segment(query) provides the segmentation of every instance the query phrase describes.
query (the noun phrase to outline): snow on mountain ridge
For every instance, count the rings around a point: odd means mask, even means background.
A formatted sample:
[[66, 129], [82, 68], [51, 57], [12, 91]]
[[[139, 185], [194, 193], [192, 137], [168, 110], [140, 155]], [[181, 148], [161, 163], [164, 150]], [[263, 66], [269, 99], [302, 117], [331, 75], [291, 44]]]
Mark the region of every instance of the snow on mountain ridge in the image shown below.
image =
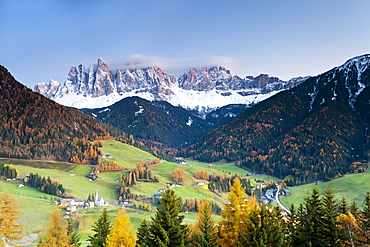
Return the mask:
[[256, 77], [248, 76], [243, 79], [236, 75], [233, 76], [230, 71], [222, 67], [216, 67], [197, 69], [193, 68], [177, 79], [173, 76], [169, 76], [166, 72], [159, 68], [155, 67], [128, 69], [119, 69], [113, 72], [103, 60], [99, 58], [97, 64], [93, 64], [87, 70], [82, 64], [76, 67], [71, 67], [66, 80], [63, 85], [50, 80], [49, 84], [43, 83], [38, 83], [33, 90], [46, 96], [63, 105], [79, 108], [95, 108], [108, 106], [126, 97], [137, 96], [152, 101], [166, 101], [173, 105], [191, 109], [206, 110], [206, 111], [214, 109], [230, 104], [252, 104], [269, 97], [282, 90], [288, 89], [300, 83], [307, 78], [297, 78], [286, 82], [275, 77], [271, 77], [263, 74]]

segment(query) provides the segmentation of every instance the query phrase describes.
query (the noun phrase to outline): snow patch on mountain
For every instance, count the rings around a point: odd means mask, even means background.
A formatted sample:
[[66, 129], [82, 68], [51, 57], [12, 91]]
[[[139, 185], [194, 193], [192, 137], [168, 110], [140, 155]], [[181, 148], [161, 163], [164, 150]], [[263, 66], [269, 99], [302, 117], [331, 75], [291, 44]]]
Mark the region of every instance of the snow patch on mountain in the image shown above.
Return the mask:
[[189, 117], [187, 122], [186, 125], [190, 127], [192, 125], [193, 121], [191, 118], [192, 117]]
[[140, 104], [139, 106], [139, 111], [135, 112], [135, 116], [139, 116], [138, 115], [143, 113], [145, 110], [144, 109]]
[[283, 81], [278, 78], [263, 74], [256, 77], [248, 76], [243, 79], [238, 76], [232, 75], [230, 71], [222, 67], [217, 67], [198, 69], [191, 69], [178, 79], [168, 75], [162, 69], [153, 67], [132, 69], [120, 69], [113, 72], [103, 60], [99, 58], [97, 64], [93, 64], [87, 69], [82, 65], [71, 67], [66, 80], [63, 85], [58, 82], [51, 80], [48, 84], [40, 83], [36, 85], [34, 91], [38, 92], [63, 105], [78, 108], [98, 108], [110, 106], [124, 98], [135, 96], [151, 101], [166, 101], [173, 105], [205, 113], [229, 104], [244, 104], [249, 105], [257, 103], [281, 91], [294, 87], [308, 78], [301, 77], [292, 79], [288, 81]]

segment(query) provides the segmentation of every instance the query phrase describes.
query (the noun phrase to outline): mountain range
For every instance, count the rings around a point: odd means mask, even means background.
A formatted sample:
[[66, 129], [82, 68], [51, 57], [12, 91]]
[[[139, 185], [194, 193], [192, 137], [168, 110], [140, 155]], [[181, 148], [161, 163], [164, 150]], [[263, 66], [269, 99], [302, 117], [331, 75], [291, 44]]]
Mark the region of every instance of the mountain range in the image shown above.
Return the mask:
[[349, 60], [344, 64], [322, 74], [308, 79], [296, 87], [279, 93], [267, 99], [248, 109], [232, 120], [211, 130], [192, 142], [183, 155], [192, 157], [198, 160], [210, 162], [226, 159], [250, 170], [269, 174], [282, 178], [289, 178], [296, 184], [334, 178], [350, 172], [360, 172], [366, 169], [370, 154], [368, 126], [370, 122], [370, 55], [363, 55]]
[[226, 122], [234, 118], [250, 106], [238, 104], [225, 106], [211, 112], [201, 117], [198, 116], [197, 111], [190, 111], [178, 106], [174, 106], [165, 101], [149, 101], [136, 96], [125, 98], [110, 106], [106, 107], [90, 109], [80, 109], [85, 113], [98, 120], [118, 128], [127, 134], [134, 135], [136, 139], [142, 142], [149, 147], [174, 148], [184, 147], [190, 141], [218, 125]]
[[301, 83], [306, 77], [294, 78], [288, 81], [283, 81], [278, 78], [262, 74], [256, 77], [248, 76], [243, 79], [223, 67], [215, 67], [198, 69], [192, 68], [177, 79], [159, 68], [154, 67], [131, 69], [120, 69], [113, 71], [100, 57], [97, 62], [86, 69], [82, 64], [76, 67], [71, 67], [66, 80], [63, 84], [53, 80], [37, 84], [33, 90], [63, 105], [79, 108], [97, 108], [109, 106], [126, 97], [137, 96], [150, 101], [166, 101], [174, 106], [180, 106], [184, 108], [206, 113], [229, 104], [242, 104], [251, 105], [269, 97], [282, 90], [291, 88]]
[[[207, 162], [213, 162], [223, 159], [256, 172], [270, 174], [286, 180], [290, 184], [298, 184], [335, 178], [345, 174], [365, 171], [370, 157], [370, 140], [368, 130], [370, 122], [370, 55], [363, 55], [349, 60], [342, 65], [317, 76], [307, 78], [294, 87], [284, 90], [254, 105], [229, 105], [207, 114], [200, 118], [195, 116], [194, 112], [172, 105], [165, 101], [147, 100], [136, 97], [127, 98], [107, 107], [96, 109], [83, 109], [87, 116], [76, 109], [61, 106], [37, 93], [32, 92], [18, 82], [1, 66], [0, 72], [2, 129], [0, 134], [1, 156], [28, 158], [46, 158], [60, 160], [70, 160], [77, 155], [80, 162], [83, 158], [88, 162], [96, 156], [91, 148], [92, 156], [87, 155], [91, 145], [86, 141], [99, 137], [115, 136], [119, 134], [118, 130], [97, 120], [111, 124], [125, 132], [131, 129], [144, 141], [150, 145], [176, 147], [174, 154]], [[96, 78], [103, 78], [99, 74], [111, 71], [101, 60], [93, 70], [94, 83], [87, 87], [72, 80], [58, 86], [53, 97], [61, 92], [69, 92], [67, 86], [76, 91], [79, 84], [81, 92], [89, 92], [99, 98], [99, 91], [106, 95], [110, 89], [102, 86], [96, 87]], [[225, 83], [200, 85], [188, 83], [195, 80], [187, 78], [182, 81], [165, 80], [168, 90], [173, 81], [177, 87], [191, 88], [192, 92], [200, 90], [205, 93], [227, 87], [231, 90], [230, 84]], [[167, 91], [158, 89], [152, 82], [141, 81], [149, 87], [144, 87], [143, 92], [150, 88], [157, 92]], [[111, 76], [99, 81], [103, 83], [114, 82]], [[79, 77], [72, 76], [69, 78], [85, 78], [80, 72]], [[136, 87], [136, 81], [130, 87]], [[147, 70], [156, 71], [155, 67]], [[93, 97], [86, 94], [86, 98]]]
[[211, 123], [203, 119], [180, 107], [173, 106], [165, 101], [156, 101], [152, 102], [135, 96], [125, 98], [110, 106], [101, 108], [91, 109], [82, 109], [83, 112], [105, 123], [109, 124], [118, 128], [124, 132], [135, 136], [135, 138], [149, 146], [168, 147], [179, 147], [184, 145], [191, 140], [202, 134], [207, 130], [213, 127]]

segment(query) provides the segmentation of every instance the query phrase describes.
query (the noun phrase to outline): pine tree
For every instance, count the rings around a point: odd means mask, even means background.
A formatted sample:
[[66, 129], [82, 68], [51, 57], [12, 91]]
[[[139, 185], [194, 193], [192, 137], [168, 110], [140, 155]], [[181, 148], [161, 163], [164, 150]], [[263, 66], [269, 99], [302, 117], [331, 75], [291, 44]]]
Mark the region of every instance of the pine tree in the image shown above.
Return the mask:
[[104, 209], [102, 213], [99, 217], [97, 222], [95, 222], [92, 231], [96, 233], [92, 236], [89, 236], [88, 242], [89, 241], [91, 242], [90, 243], [89, 247], [104, 247], [106, 243], [107, 238], [110, 232], [111, 226], [111, 224], [109, 220], [107, 211], [104, 207]]
[[216, 246], [216, 232], [215, 221], [213, 220], [212, 213], [211, 203], [207, 200], [203, 200], [199, 207], [199, 212], [197, 215], [197, 220], [195, 228], [195, 232], [192, 235], [192, 242], [196, 244], [196, 246], [201, 247], [212, 247]]
[[334, 200], [335, 195], [330, 187], [328, 187], [324, 192], [324, 196], [322, 200], [323, 204], [323, 221], [322, 219], [323, 225], [323, 234], [328, 244], [328, 246], [340, 246], [339, 241], [339, 222], [337, 218], [339, 214], [338, 211], [338, 203], [337, 205], [335, 198]]
[[134, 247], [136, 244], [136, 234], [133, 230], [133, 227], [129, 220], [129, 216], [126, 213], [124, 207], [123, 207], [119, 210], [118, 214], [114, 220], [113, 227], [108, 236], [105, 247]]
[[297, 241], [293, 239], [297, 236], [296, 232], [297, 226], [299, 222], [298, 221], [294, 204], [291, 204], [290, 209], [289, 208], [290, 213], [287, 217], [284, 225], [285, 233], [285, 240], [286, 246], [294, 246], [293, 243], [293, 242], [297, 242]]
[[67, 220], [67, 234], [69, 237], [69, 242], [70, 246], [78, 247], [82, 244], [79, 243], [80, 239], [80, 237], [78, 233], [77, 233], [72, 221], [69, 217]]
[[60, 211], [56, 208], [55, 208], [51, 214], [50, 216], [50, 220], [49, 227], [46, 231], [44, 236], [43, 237], [41, 243], [37, 246], [44, 247], [68, 247], [73, 246], [75, 245], [70, 245], [69, 240], [70, 242], [70, 237], [67, 233], [67, 222], [63, 217]]
[[19, 203], [16, 199], [14, 195], [7, 191], [5, 185], [3, 188], [3, 192], [0, 196], [0, 245], [5, 247], [5, 244], [11, 244], [15, 240], [20, 240], [22, 231], [21, 229], [21, 225], [16, 222], [20, 218], [19, 215], [20, 212], [19, 207]]
[[358, 242], [363, 245], [370, 245], [370, 192], [367, 192], [367, 194], [364, 200], [362, 209], [359, 214], [358, 219], [359, 233]]
[[358, 217], [359, 211], [357, 203], [355, 201], [351, 201], [353, 202], [351, 203], [349, 209], [349, 213], [350, 211], [352, 215], [357, 219]]
[[186, 225], [181, 224], [185, 216], [178, 215], [181, 211], [182, 206], [181, 199], [175, 195], [175, 194], [172, 190], [168, 190], [163, 193], [160, 202], [160, 206], [157, 210], [155, 216], [150, 224], [150, 233], [149, 246], [158, 246], [179, 247], [183, 247], [185, 243], [186, 229]]
[[268, 208], [263, 205], [258, 209], [252, 211], [247, 222], [245, 222], [247, 229], [246, 233], [242, 233], [243, 245], [241, 246], [254, 247], [260, 247], [271, 246], [278, 247], [287, 246], [284, 242], [284, 236], [282, 220], [279, 212], [272, 208]]
[[320, 196], [319, 191], [315, 186], [311, 192], [312, 193], [304, 197], [304, 205], [301, 204], [297, 214], [299, 223], [296, 230], [296, 235], [294, 238], [293, 246], [328, 246], [328, 243], [323, 232], [323, 220], [324, 214], [321, 200]]
[[137, 244], [141, 247], [150, 247], [150, 240], [152, 237], [150, 231], [150, 226], [146, 219], [144, 219], [141, 224], [137, 231]]
[[347, 214], [349, 209], [348, 207], [346, 198], [343, 196], [341, 201], [338, 207], [338, 213], [341, 214]]

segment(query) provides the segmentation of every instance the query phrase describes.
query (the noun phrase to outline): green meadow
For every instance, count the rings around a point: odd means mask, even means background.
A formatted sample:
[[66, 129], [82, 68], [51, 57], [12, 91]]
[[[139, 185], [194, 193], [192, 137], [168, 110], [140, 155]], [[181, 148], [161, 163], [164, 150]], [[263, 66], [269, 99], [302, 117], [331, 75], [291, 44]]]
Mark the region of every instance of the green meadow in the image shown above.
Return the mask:
[[[100, 173], [99, 179], [92, 181], [85, 176], [91, 172], [92, 166], [86, 165], [77, 165], [60, 162], [0, 159], [0, 163], [10, 164], [17, 169], [20, 178], [30, 173], [37, 173], [42, 176], [49, 177], [62, 183], [65, 190], [80, 199], [87, 199], [88, 195], [98, 192], [100, 196], [110, 203], [108, 210], [112, 220], [118, 212], [116, 189], [118, 185], [118, 180], [121, 174], [127, 174], [127, 171]], [[166, 183], [172, 183], [172, 173], [179, 168], [188, 174], [187, 179], [181, 186], [172, 187], [176, 194], [184, 200], [193, 198], [200, 199], [214, 199], [220, 206], [227, 200], [227, 193], [222, 194], [221, 197], [208, 190], [207, 185], [201, 186], [193, 186], [198, 180], [193, 177], [194, 173], [201, 170], [218, 174], [226, 173], [230, 175], [238, 174], [252, 180], [279, 181], [276, 177], [265, 175], [253, 175], [249, 172], [233, 164], [223, 161], [212, 163], [212, 167], [207, 163], [198, 162], [194, 160], [186, 159], [187, 165], [182, 165], [166, 161], [149, 167], [161, 181], [157, 183], [140, 183], [130, 188], [133, 193], [150, 197], [154, 193], [163, 188], [167, 187]], [[21, 215], [20, 223], [24, 224], [25, 233], [39, 232], [47, 227], [49, 215], [54, 207], [53, 201], [58, 198], [42, 193], [36, 189], [28, 187], [17, 187], [23, 182], [20, 180], [10, 181], [0, 180], [0, 186], [6, 186], [7, 190], [15, 195], [20, 203]], [[361, 206], [367, 191], [370, 191], [370, 173], [347, 175], [329, 182], [320, 183], [316, 185], [322, 192], [330, 185], [339, 201], [343, 195], [347, 198], [348, 202], [355, 201]], [[129, 169], [136, 167], [139, 163], [155, 160], [154, 156], [135, 147], [112, 140], [105, 140], [101, 149], [103, 154], [109, 154], [113, 156], [112, 160]], [[82, 236], [82, 240], [86, 240], [91, 232], [91, 228], [101, 213], [102, 207], [93, 209], [79, 209], [76, 216], [79, 220], [79, 232]], [[294, 187], [289, 189], [290, 196], [281, 197], [282, 204], [288, 206], [292, 203], [297, 204], [302, 201], [307, 192], [312, 189], [313, 184]], [[148, 219], [155, 214], [153, 213], [130, 208], [125, 208], [136, 230], [139, 226], [143, 218]], [[194, 223], [196, 219], [196, 213], [184, 213], [186, 223]]]
[[328, 182], [322, 182], [315, 184], [310, 184], [294, 187], [293, 187], [288, 190], [291, 194], [290, 196], [286, 196], [280, 197], [281, 202], [286, 206], [290, 206], [293, 202], [296, 206], [301, 202], [303, 202], [303, 198], [307, 193], [312, 191], [313, 187], [316, 186], [322, 194], [326, 188], [330, 187], [336, 195], [336, 198], [339, 202], [343, 196], [346, 198], [348, 203], [354, 201], [360, 206], [361, 206], [365, 198], [367, 192], [370, 192], [370, 183], [367, 181], [370, 181], [370, 173], [366, 173], [354, 174], [349, 174], [339, 178], [333, 180]]
[[146, 162], [154, 160], [156, 157], [149, 153], [127, 144], [122, 143], [114, 140], [102, 140], [103, 147], [101, 149], [102, 153], [106, 155], [111, 155], [114, 157], [111, 159], [104, 159], [107, 160], [111, 160], [124, 167], [128, 169], [132, 169], [142, 162]]

